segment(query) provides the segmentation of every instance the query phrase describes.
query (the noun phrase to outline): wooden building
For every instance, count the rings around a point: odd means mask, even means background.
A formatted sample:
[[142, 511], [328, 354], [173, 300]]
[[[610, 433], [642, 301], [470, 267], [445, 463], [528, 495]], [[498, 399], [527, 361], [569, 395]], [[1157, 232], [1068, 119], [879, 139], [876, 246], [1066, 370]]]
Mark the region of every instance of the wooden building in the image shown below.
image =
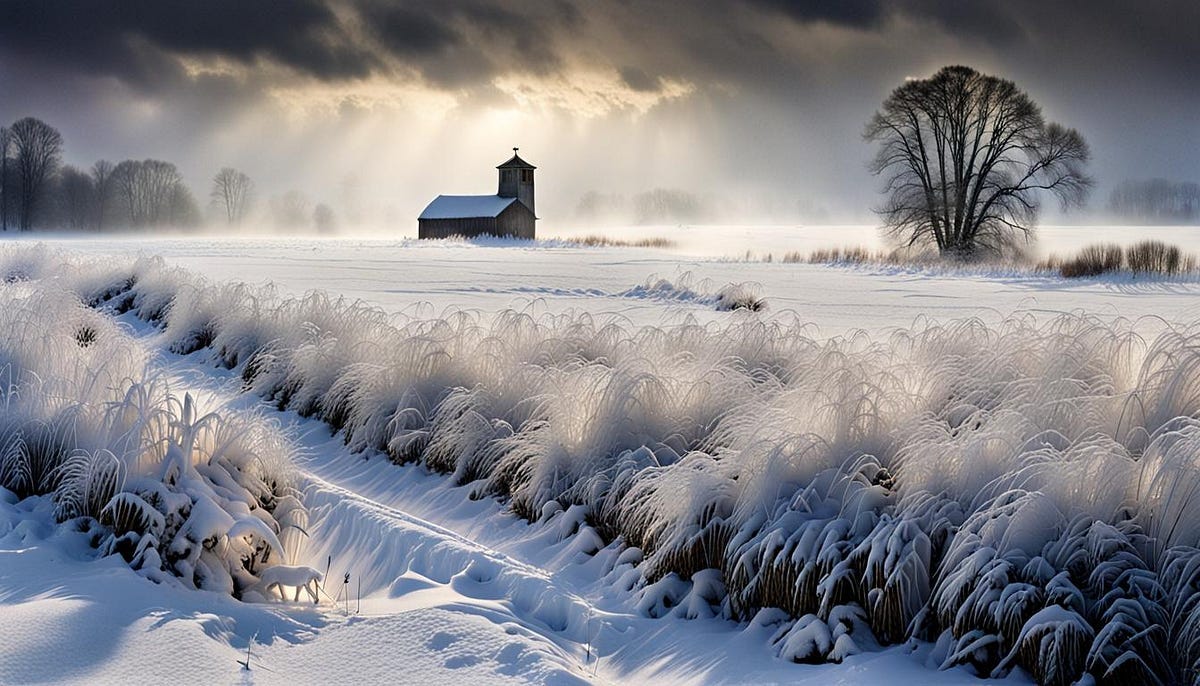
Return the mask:
[[513, 148], [513, 157], [497, 167], [499, 174], [498, 193], [494, 195], [460, 196], [440, 195], [431, 202], [419, 216], [419, 238], [446, 238], [452, 236], [474, 237], [486, 235], [535, 239], [534, 182], [534, 166], [523, 160], [516, 154], [519, 149]]

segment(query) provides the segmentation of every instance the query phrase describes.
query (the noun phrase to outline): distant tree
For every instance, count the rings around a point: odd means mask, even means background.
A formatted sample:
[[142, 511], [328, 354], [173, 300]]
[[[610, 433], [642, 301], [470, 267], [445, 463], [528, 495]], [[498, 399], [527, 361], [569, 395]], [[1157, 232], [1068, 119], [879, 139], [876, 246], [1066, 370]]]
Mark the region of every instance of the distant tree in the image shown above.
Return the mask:
[[143, 161], [127, 160], [120, 163], [112, 170], [113, 188], [130, 224], [134, 227], [175, 225], [188, 226], [197, 222], [198, 212], [194, 198], [183, 183], [182, 177], [175, 165], [161, 160], [148, 159]]
[[229, 167], [224, 167], [216, 174], [213, 180], [213, 187], [210, 193], [211, 199], [225, 217], [227, 224], [232, 225], [237, 225], [241, 223], [248, 211], [252, 200], [254, 185], [250, 177], [244, 173]]
[[291, 190], [280, 196], [273, 198], [270, 204], [274, 222], [279, 228], [293, 230], [307, 227], [312, 216], [311, 203], [304, 194], [296, 190]]
[[10, 157], [12, 145], [12, 139], [11, 130], [7, 127], [0, 127], [0, 230], [8, 231], [9, 208], [11, 204], [12, 186]]
[[591, 221], [610, 219], [627, 214], [628, 202], [625, 196], [615, 193], [611, 194], [601, 193], [593, 190], [587, 192], [580, 197], [575, 209], [575, 216], [579, 219]]
[[[181, 193], [182, 177], [175, 165], [165, 161], [149, 159], [142, 162], [142, 177], [147, 189], [146, 197], [147, 219], [151, 226], [160, 226], [173, 223], [177, 213], [190, 197], [190, 193], [186, 194], [186, 199]], [[194, 199], [190, 202], [194, 207]]]
[[695, 195], [681, 190], [656, 188], [652, 190], [638, 194], [633, 198], [634, 222], [640, 224], [694, 222], [699, 220], [704, 216], [703, 205]]
[[16, 169], [18, 189], [18, 221], [21, 230], [29, 230], [32, 226], [34, 217], [49, 180], [53, 178], [61, 159], [62, 136], [56, 129], [33, 117], [26, 117], [13, 124], [11, 128], [14, 162]]
[[343, 177], [340, 186], [340, 205], [344, 217], [350, 224], [361, 224], [364, 218], [363, 197], [363, 183], [358, 173], [350, 172]]
[[1012, 82], [980, 73], [966, 66], [944, 67], [931, 78], [909, 80], [892, 92], [865, 128], [865, 138], [881, 146], [870, 169], [884, 180], [885, 204], [878, 210], [887, 233], [907, 245], [934, 244], [942, 253], [969, 256], [981, 249], [1001, 250], [1032, 234], [1040, 207], [1039, 196], [1044, 191], [1058, 198], [1064, 207], [1082, 204], [1092, 181], [1083, 172], [1090, 153], [1084, 140], [1075, 130], [1045, 121], [1038, 105]]
[[115, 181], [114, 174], [115, 166], [107, 160], [99, 160], [92, 167], [90, 172], [93, 189], [95, 196], [93, 207], [92, 227], [98, 231], [104, 229], [111, 210], [111, 206], [115, 193]]
[[1180, 222], [1191, 223], [1200, 217], [1200, 184], [1192, 182], [1178, 182], [1160, 178], [1147, 180], [1126, 180], [1111, 191], [1109, 199], [1109, 210], [1118, 217], [1127, 220], [1175, 223]]
[[172, 187], [169, 205], [169, 210], [163, 222], [166, 225], [183, 228], [195, 227], [201, 223], [201, 213], [195, 198], [189, 188], [181, 180]]
[[95, 191], [91, 177], [73, 166], [68, 165], [59, 172], [56, 195], [60, 220], [65, 227], [75, 230], [82, 230], [91, 226], [94, 215]]
[[132, 227], [140, 226], [143, 222], [143, 188], [139, 178], [141, 162], [134, 160], [124, 160], [115, 166], [112, 173], [112, 180], [115, 196], [123, 212], [125, 222]]
[[322, 233], [331, 233], [336, 227], [336, 219], [333, 211], [327, 204], [321, 203], [316, 205], [313, 212], [313, 224], [317, 230]]

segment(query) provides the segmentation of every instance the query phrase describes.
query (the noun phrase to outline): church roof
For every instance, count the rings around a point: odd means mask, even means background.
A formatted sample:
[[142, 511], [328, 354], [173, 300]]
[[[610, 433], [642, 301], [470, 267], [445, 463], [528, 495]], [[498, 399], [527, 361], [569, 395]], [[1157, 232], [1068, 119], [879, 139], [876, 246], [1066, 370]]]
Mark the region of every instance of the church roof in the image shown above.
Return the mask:
[[522, 169], [536, 169], [536, 167], [523, 160], [515, 153], [517, 149], [514, 149], [514, 155], [507, 161], [502, 164], [497, 166], [497, 169], [515, 168]]
[[439, 195], [420, 214], [419, 219], [494, 218], [518, 200], [514, 197], [502, 197], [495, 195], [477, 195], [463, 196]]

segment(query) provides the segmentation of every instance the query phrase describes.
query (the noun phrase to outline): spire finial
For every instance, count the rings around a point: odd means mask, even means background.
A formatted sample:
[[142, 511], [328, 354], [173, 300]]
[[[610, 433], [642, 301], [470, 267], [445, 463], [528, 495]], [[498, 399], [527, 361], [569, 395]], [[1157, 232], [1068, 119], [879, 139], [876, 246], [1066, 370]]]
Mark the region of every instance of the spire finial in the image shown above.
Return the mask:
[[518, 151], [519, 149], [518, 147], [514, 147], [512, 148], [515, 155]]

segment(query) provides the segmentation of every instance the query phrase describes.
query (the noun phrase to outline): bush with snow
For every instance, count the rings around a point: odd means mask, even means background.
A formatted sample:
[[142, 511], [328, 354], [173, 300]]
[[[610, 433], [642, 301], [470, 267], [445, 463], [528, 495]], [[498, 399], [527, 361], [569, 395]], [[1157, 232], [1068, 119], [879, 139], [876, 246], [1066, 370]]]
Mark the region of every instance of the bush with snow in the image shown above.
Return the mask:
[[241, 372], [247, 390], [330, 423], [356, 449], [381, 451], [398, 463], [419, 462], [485, 494], [506, 498], [515, 512], [532, 520], [570, 510], [604, 538], [636, 547], [645, 583], [638, 595], [647, 613], [705, 616], [705, 609], [748, 622], [772, 606], [796, 619], [775, 637], [781, 656], [803, 660], [838, 660], [865, 647], [915, 638], [938, 641], [945, 665], [970, 664], [980, 675], [1001, 675], [1019, 667], [1045, 683], [1069, 683], [1085, 675], [1114, 683], [1182, 680], [1200, 667], [1200, 374], [1200, 331], [1171, 328], [1147, 342], [1133, 323], [1072, 314], [1045, 321], [1018, 315], [996, 326], [976, 320], [920, 325], [876, 341], [863, 334], [821, 341], [801, 323], [740, 316], [720, 323], [641, 327], [586, 312], [537, 316], [523, 312], [394, 315], [317, 293], [295, 300], [243, 286], [215, 286], [153, 260], [123, 265], [78, 262], [72, 276], [57, 277], [86, 301], [158, 323], [181, 352], [196, 349]]
[[140, 346], [111, 319], [82, 304], [76, 296], [49, 286], [30, 288], [19, 283], [0, 287], [0, 463], [0, 486], [18, 496], [51, 495], [59, 520], [94, 532], [93, 542], [102, 554], [119, 554], [148, 578], [241, 595], [259, 583], [257, 576], [295, 550], [306, 516], [290, 478], [289, 447], [278, 430], [258, 416], [240, 416], [223, 409], [202, 414], [191, 394], [176, 395]]
[[693, 302], [706, 305], [720, 311], [744, 310], [757, 311], [766, 308], [766, 300], [761, 294], [761, 285], [753, 283], [732, 283], [718, 286], [708, 279], [697, 280], [691, 272], [684, 272], [673, 279], [650, 277], [644, 283], [622, 292], [622, 297], [647, 298], [670, 301]]

